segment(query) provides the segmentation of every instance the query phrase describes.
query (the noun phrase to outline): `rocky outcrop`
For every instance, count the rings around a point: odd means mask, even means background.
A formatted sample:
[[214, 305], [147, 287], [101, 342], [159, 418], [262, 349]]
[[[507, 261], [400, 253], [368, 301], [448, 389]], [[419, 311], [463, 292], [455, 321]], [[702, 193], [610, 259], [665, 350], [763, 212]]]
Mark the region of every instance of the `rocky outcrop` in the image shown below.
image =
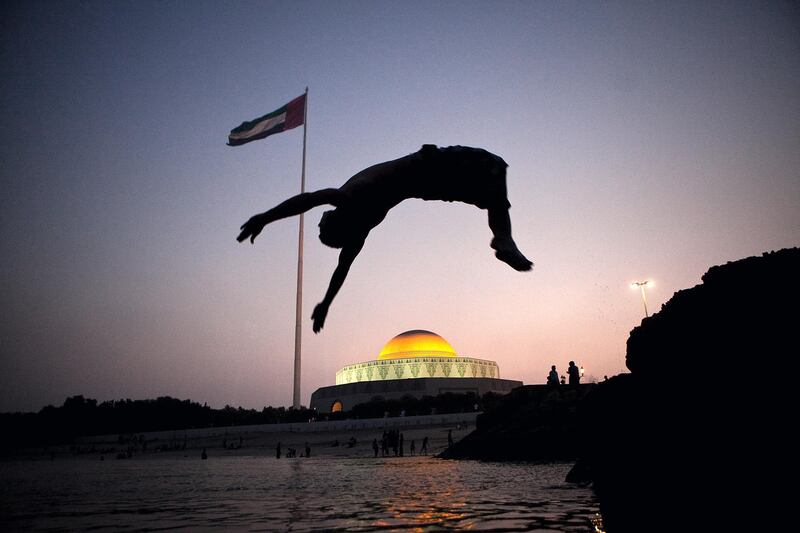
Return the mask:
[[677, 292], [656, 314], [643, 320], [629, 335], [626, 362], [631, 374], [618, 375], [596, 386], [568, 387], [525, 386], [514, 390], [478, 419], [476, 430], [441, 455], [448, 458], [537, 461], [580, 457], [567, 480], [592, 484], [600, 502], [606, 531], [612, 533], [676, 531], [786, 531], [785, 522], [794, 522], [792, 491], [785, 488], [786, 477], [793, 482], [795, 463], [794, 359], [798, 356], [798, 320], [800, 249], [787, 249], [710, 268], [698, 286]]
[[631, 332], [627, 346], [626, 363], [632, 374], [617, 376], [595, 388], [578, 409], [584, 446], [569, 480], [592, 482], [600, 503], [606, 528], [610, 533], [677, 530], [720, 531], [754, 527], [759, 531], [771, 531], [775, 520], [787, 515], [772, 491], [775, 481], [793, 460], [786, 450], [783, 432], [795, 417], [789, 407], [791, 374], [798, 351], [798, 287], [794, 278], [800, 271], [800, 249], [787, 249], [711, 268], [702, 278], [703, 284], [676, 293], [660, 310]]
[[578, 456], [580, 428], [578, 424], [577, 408], [580, 401], [595, 385], [559, 386], [530, 385], [516, 388], [506, 395], [498, 398], [497, 402], [477, 418], [475, 430], [442, 453], [440, 457], [451, 459], [471, 459], [497, 461], [528, 461], [573, 460]]

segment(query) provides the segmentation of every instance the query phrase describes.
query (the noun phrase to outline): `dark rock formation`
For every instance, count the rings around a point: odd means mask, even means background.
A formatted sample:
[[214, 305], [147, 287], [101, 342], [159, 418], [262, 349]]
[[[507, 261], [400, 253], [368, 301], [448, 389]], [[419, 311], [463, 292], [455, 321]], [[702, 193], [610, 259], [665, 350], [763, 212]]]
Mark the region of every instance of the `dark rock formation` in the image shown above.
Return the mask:
[[592, 482], [600, 503], [606, 529], [611, 533], [677, 530], [722, 531], [745, 528], [757, 531], [774, 531], [774, 522], [786, 518], [789, 508], [781, 507], [775, 493], [776, 481], [792, 472], [794, 450], [787, 450], [788, 437], [784, 434], [797, 418], [789, 409], [790, 381], [797, 352], [798, 283], [793, 279], [800, 271], [800, 249], [787, 249], [710, 268], [700, 285], [678, 292], [660, 310], [631, 332], [628, 342], [626, 363], [632, 374], [617, 376], [595, 388], [583, 401], [579, 410], [585, 446], [569, 480]]
[[515, 388], [508, 394], [498, 399], [497, 403], [478, 417], [475, 430], [441, 454], [440, 457], [451, 459], [471, 459], [497, 461], [525, 461], [574, 460], [578, 455], [580, 430], [577, 417], [577, 407], [580, 401], [594, 385], [560, 386], [531, 385]]

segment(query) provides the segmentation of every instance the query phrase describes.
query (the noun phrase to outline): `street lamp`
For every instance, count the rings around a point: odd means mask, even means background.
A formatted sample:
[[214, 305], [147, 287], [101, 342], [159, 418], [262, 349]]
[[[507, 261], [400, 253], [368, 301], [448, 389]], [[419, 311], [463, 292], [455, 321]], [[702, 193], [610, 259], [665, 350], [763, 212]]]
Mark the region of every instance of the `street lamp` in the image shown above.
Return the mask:
[[649, 285], [651, 287], [655, 284], [650, 280], [635, 282], [631, 283], [631, 288], [633, 289], [640, 288], [643, 303], [646, 317], [649, 317], [647, 306], [646, 296], [645, 291], [645, 287]]

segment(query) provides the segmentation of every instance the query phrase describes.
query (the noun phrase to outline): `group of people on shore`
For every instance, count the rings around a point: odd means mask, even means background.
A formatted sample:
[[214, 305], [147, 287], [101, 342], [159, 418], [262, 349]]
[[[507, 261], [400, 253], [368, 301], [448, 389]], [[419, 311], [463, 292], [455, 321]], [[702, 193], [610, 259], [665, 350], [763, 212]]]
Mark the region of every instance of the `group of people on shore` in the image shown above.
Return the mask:
[[[383, 432], [380, 444], [377, 438], [373, 440], [372, 447], [374, 453], [374, 457], [378, 457], [379, 450], [382, 457], [390, 456], [390, 450], [393, 451], [394, 456], [405, 456], [405, 441], [403, 433], [396, 430], [389, 430]], [[426, 435], [422, 441], [419, 455], [426, 455], [428, 452], [428, 438]], [[415, 439], [410, 441], [410, 455], [414, 456], [417, 451]]]
[[[580, 368], [576, 365], [574, 361], [569, 361], [567, 372], [569, 385], [579, 385], [582, 373], [582, 367]], [[546, 384], [554, 386], [565, 385], [567, 380], [562, 374], [561, 377], [556, 369], [556, 365], [552, 365], [549, 373], [548, 374]]]
[[[372, 447], [374, 453], [374, 457], [378, 457], [379, 451], [382, 457], [387, 457], [392, 455], [401, 457], [405, 455], [405, 439], [403, 434], [397, 430], [384, 431], [379, 443], [377, 438], [373, 440]], [[276, 459], [283, 457], [290, 458], [297, 457], [297, 450], [290, 447], [284, 453], [280, 442], [278, 442], [276, 448]], [[422, 440], [418, 455], [428, 455], [429, 438], [426, 435]], [[417, 454], [417, 446], [415, 440], [412, 439], [409, 447], [411, 457]], [[309, 444], [305, 443], [305, 454], [301, 453], [299, 457], [311, 457], [311, 450]], [[453, 442], [452, 437], [452, 429], [448, 434], [448, 445], [452, 446]], [[348, 447], [353, 447], [357, 441], [352, 436]], [[206, 460], [207, 456], [204, 449], [202, 458]], [[339, 444], [337, 439], [335, 446]]]
[[[292, 458], [297, 457], [297, 451], [295, 448], [289, 447], [286, 452], [285, 455], [286, 458]], [[307, 441], [305, 444], [305, 453], [301, 452], [300, 457], [305, 457], [307, 458], [311, 456], [311, 449]], [[281, 458], [282, 454], [281, 442], [278, 442], [276, 449], [276, 458], [279, 459]]]

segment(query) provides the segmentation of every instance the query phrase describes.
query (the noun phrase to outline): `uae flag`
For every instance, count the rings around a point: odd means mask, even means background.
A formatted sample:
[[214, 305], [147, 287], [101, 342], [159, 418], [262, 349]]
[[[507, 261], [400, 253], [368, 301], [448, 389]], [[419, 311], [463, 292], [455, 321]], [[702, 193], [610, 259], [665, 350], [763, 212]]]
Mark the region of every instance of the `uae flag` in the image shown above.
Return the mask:
[[228, 139], [228, 146], [237, 146], [297, 127], [304, 123], [306, 95], [303, 94], [282, 107], [266, 115], [251, 121], [245, 122], [230, 132]]

